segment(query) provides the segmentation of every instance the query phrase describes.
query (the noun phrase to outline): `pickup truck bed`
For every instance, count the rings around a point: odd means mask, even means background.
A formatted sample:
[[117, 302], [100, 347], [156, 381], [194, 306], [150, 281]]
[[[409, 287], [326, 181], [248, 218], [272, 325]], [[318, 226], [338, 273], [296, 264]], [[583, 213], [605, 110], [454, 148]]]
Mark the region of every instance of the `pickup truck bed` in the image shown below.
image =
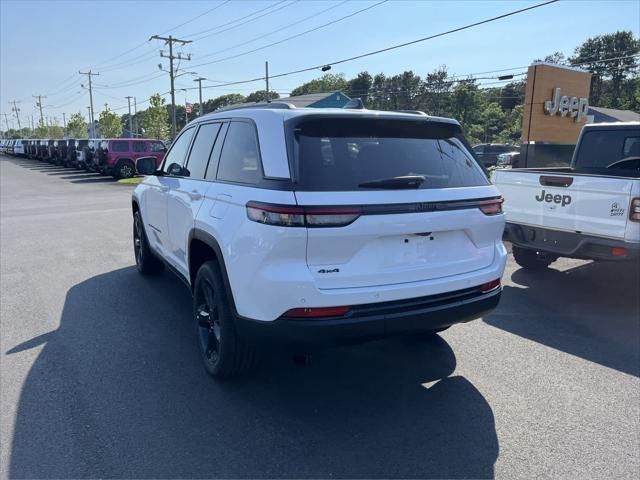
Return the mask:
[[493, 180], [505, 199], [504, 210], [506, 214], [506, 234], [513, 244], [513, 256], [522, 267], [535, 269], [545, 267], [559, 257], [567, 257], [602, 260], [633, 260], [636, 267], [640, 268], [640, 122], [589, 124], [584, 126], [574, 152], [570, 167], [561, 168], [505, 169], [494, 170]]

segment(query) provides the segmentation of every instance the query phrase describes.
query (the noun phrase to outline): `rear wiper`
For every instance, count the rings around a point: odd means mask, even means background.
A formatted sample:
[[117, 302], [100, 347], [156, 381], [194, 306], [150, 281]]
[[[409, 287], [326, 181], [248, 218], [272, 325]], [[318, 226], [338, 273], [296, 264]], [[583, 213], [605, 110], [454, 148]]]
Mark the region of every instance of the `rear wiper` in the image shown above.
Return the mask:
[[359, 187], [364, 188], [400, 189], [416, 189], [420, 187], [422, 183], [426, 180], [425, 176], [419, 175], [409, 175], [405, 176], [401, 176], [384, 179], [370, 181], [359, 184]]

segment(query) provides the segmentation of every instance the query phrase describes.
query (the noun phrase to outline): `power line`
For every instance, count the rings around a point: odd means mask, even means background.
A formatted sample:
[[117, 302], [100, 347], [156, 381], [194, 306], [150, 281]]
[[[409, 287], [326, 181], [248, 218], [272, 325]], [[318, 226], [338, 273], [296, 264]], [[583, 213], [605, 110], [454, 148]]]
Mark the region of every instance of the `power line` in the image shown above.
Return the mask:
[[[354, 56], [305, 68], [270, 76], [270, 78], [277, 78], [319, 69], [328, 65], [336, 65], [400, 48], [461, 31], [508, 17], [531, 10], [552, 4], [559, 0], [550, 0], [543, 3], [517, 10], [476, 22], [443, 32], [396, 45]], [[255, 82], [265, 80], [265, 77], [257, 77], [257, 78], [227, 83], [214, 86], [207, 86], [203, 88], [209, 88]]]
[[282, 27], [273, 31], [267, 33], [238, 44], [213, 52], [200, 56], [199, 59], [207, 58], [248, 44], [287, 29], [298, 25], [308, 20], [312, 19], [329, 11], [337, 8], [349, 2], [351, 0], [344, 0], [344, 1], [301, 19], [293, 21]]
[[[205, 33], [212, 32], [218, 29], [232, 24], [243, 20], [275, 7], [289, 0], [281, 0], [276, 3], [239, 18], [230, 21], [198, 32], [187, 34], [183, 36], [186, 38], [196, 37]], [[202, 37], [194, 40], [198, 40], [206, 37]]]
[[216, 10], [229, 3], [232, 0], [226, 0], [212, 8], [174, 27], [165, 31], [160, 33], [159, 35], [163, 35], [171, 31], [176, 30], [183, 26], [196, 20]]
[[280, 40], [263, 46], [234, 55], [195, 65], [193, 67], [198, 67], [212, 64], [234, 59], [277, 45], [316, 31], [347, 19], [388, 2], [390, 0], [383, 0], [352, 13], [326, 23]]

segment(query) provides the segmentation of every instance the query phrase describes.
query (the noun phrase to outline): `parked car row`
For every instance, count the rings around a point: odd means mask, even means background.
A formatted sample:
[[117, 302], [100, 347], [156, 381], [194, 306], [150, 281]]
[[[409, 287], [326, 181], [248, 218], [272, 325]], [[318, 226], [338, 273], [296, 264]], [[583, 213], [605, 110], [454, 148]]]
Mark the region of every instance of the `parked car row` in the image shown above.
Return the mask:
[[28, 139], [6, 140], [0, 141], [0, 153], [43, 161], [64, 167], [84, 169], [90, 172], [97, 172], [113, 176], [117, 178], [129, 178], [137, 174], [136, 163], [138, 158], [151, 156], [156, 158], [158, 167], [161, 163], [167, 148], [160, 140], [146, 139], [134, 139], [121, 138], [117, 139]]

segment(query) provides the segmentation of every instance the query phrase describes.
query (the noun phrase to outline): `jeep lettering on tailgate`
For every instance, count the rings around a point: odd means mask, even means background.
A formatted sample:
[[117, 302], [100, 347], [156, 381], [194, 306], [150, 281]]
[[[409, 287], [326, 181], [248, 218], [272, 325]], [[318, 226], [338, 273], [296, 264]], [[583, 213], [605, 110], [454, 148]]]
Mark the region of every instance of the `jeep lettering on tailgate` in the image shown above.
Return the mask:
[[572, 200], [570, 195], [564, 195], [547, 193], [546, 194], [544, 188], [539, 195], [535, 197], [538, 202], [545, 202], [550, 203], [561, 204], [561, 206], [565, 206], [570, 204]]

